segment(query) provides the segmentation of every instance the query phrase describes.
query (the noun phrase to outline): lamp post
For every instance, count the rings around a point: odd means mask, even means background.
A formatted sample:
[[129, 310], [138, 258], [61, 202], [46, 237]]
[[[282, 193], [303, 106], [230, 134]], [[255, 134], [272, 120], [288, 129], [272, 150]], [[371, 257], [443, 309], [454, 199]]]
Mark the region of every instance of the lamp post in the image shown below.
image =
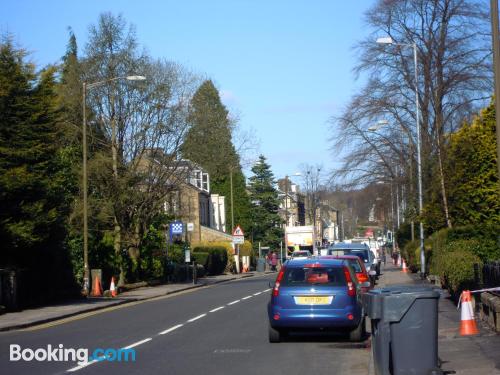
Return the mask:
[[[117, 77], [88, 84], [83, 82], [82, 113], [83, 120], [82, 123], [82, 150], [83, 148], [82, 156], [83, 160], [82, 171], [82, 177], [83, 181], [82, 185], [83, 189], [83, 246], [84, 266], [83, 291], [85, 295], [89, 295], [89, 288], [90, 284], [89, 275], [88, 252], [88, 189], [87, 185], [88, 181], [87, 166], [87, 135], [86, 128], [87, 130], [86, 119], [86, 95], [88, 90], [102, 85], [109, 82], [124, 79], [130, 81], [141, 81], [147, 79], [143, 76], [139, 76], [135, 75], [131, 76]], [[114, 144], [114, 139], [112, 141]]]
[[423, 205], [422, 188], [422, 177], [421, 154], [421, 137], [419, 105], [418, 88], [418, 71], [417, 48], [416, 43], [407, 44], [395, 43], [391, 37], [386, 37], [382, 38], [378, 38], [376, 43], [383, 44], [390, 44], [405, 47], [412, 47], [413, 49], [415, 81], [415, 94], [416, 116], [417, 153], [417, 163], [418, 193], [419, 211], [420, 221], [419, 225], [420, 229], [420, 251], [421, 273], [421, 277], [424, 277], [426, 271], [425, 266], [424, 237], [424, 232], [422, 218]]
[[499, 39], [498, 0], [490, 0], [490, 7], [492, 31], [493, 53], [493, 58], [495, 91], [496, 125], [497, 149], [497, 157], [498, 177], [500, 182], [500, 108], [500, 54]]

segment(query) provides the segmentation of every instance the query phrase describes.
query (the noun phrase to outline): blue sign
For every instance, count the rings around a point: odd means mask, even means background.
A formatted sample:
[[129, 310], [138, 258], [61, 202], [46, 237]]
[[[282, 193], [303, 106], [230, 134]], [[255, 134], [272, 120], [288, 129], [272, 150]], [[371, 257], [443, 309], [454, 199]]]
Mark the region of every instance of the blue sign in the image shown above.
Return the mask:
[[172, 236], [177, 235], [182, 235], [183, 233], [183, 223], [180, 221], [175, 221], [170, 224], [170, 236], [172, 239]]

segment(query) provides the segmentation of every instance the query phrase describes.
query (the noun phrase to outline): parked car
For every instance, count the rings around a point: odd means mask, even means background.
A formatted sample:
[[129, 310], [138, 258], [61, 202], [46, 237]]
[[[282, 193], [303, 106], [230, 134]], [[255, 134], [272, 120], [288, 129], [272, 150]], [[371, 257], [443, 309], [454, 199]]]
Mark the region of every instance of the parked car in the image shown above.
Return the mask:
[[341, 242], [333, 245], [329, 249], [329, 255], [356, 255], [363, 259], [364, 264], [372, 282], [374, 283], [377, 275], [377, 270], [380, 266], [373, 253], [367, 245], [362, 243], [345, 243]]
[[312, 330], [317, 329], [347, 332], [351, 341], [359, 341], [363, 339], [365, 334], [365, 319], [361, 299], [361, 286], [352, 268], [347, 260], [341, 259], [331, 259], [314, 258], [310, 259], [290, 259], [280, 271], [274, 284], [269, 286], [273, 287], [268, 308], [269, 330], [269, 341], [273, 343], [278, 342], [292, 330]]
[[360, 284], [361, 284], [361, 288], [363, 292], [367, 292], [368, 290], [372, 289], [374, 285], [370, 279], [370, 278], [363, 261], [359, 256], [355, 255], [330, 255], [328, 256], [320, 257], [323, 259], [342, 259], [346, 260], [353, 269]]
[[303, 259], [307, 258], [311, 256], [311, 254], [309, 251], [305, 250], [294, 250], [291, 256], [292, 259]]

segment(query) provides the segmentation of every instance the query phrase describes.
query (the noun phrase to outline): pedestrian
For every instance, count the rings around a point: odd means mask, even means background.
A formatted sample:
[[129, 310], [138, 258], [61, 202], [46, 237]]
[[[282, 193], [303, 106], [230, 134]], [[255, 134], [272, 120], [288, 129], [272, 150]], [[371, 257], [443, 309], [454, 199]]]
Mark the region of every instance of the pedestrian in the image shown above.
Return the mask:
[[273, 252], [271, 258], [271, 269], [272, 271], [276, 271], [277, 264], [278, 262], [278, 258], [276, 252]]

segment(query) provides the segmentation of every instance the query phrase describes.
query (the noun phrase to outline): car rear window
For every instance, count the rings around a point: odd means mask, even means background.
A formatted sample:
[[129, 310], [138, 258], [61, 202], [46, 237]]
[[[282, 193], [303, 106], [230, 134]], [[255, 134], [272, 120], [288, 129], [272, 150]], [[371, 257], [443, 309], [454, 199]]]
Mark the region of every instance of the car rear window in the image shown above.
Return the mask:
[[358, 261], [354, 259], [349, 259], [348, 261], [350, 266], [351, 266], [356, 273], [358, 273], [362, 272], [361, 266], [360, 265]]
[[286, 269], [284, 276], [281, 282], [281, 286], [308, 286], [313, 285], [336, 286], [344, 286], [346, 283], [343, 268], [337, 266], [328, 267], [330, 266], [320, 267], [316, 266], [312, 267], [303, 266], [305, 267], [291, 267]]
[[364, 262], [367, 263], [369, 262], [368, 251], [369, 250], [354, 250], [356, 249], [348, 250], [347, 249], [343, 251], [345, 255], [355, 255], [363, 259]]

